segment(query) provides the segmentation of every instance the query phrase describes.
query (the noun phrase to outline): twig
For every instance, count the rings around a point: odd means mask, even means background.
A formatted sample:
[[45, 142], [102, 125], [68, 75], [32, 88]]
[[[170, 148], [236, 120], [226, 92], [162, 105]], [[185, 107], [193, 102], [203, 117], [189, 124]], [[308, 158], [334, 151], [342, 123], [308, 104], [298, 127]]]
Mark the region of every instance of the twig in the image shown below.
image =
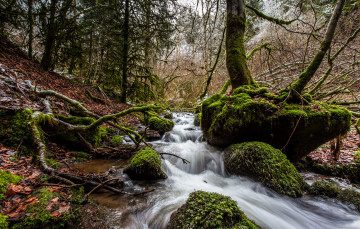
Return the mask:
[[142, 192], [132, 194], [133, 196], [137, 196], [145, 194], [151, 192], [155, 191], [155, 189], [149, 189], [151, 190], [147, 190]]
[[177, 155], [169, 153], [158, 153], [162, 156], [163, 155], [168, 155], [176, 157], [182, 160], [184, 164], [185, 164], [189, 163], [190, 165], [190, 161], [187, 160]]

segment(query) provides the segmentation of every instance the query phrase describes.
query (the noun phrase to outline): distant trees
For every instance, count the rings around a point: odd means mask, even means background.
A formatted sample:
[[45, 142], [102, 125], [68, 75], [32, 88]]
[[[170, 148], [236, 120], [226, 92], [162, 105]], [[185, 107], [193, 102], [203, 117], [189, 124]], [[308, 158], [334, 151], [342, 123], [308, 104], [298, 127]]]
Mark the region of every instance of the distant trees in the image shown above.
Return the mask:
[[[153, 71], [153, 64], [166, 48], [172, 45], [171, 38], [174, 28], [173, 11], [176, 7], [176, 1], [156, 0], [118, 0], [112, 1], [100, 0], [96, 1], [88, 0], [15, 0], [9, 1], [0, 0], [0, 8], [1, 28], [7, 27], [11, 33], [16, 28], [25, 38], [22, 43], [27, 47], [28, 56], [39, 59], [44, 70], [60, 69], [77, 74], [83, 79], [85, 83], [102, 85], [103, 89], [108, 89], [116, 92], [122, 101], [126, 101], [128, 96], [142, 100], [154, 98], [153, 87], [157, 82], [158, 78]], [[34, 50], [38, 50], [41, 54], [34, 54]]]

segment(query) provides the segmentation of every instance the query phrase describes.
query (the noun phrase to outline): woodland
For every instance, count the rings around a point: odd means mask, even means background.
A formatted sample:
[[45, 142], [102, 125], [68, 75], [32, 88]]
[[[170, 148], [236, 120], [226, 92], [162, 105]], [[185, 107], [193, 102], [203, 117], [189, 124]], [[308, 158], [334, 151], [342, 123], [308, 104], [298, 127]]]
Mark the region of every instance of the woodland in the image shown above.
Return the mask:
[[0, 228], [192, 228], [360, 228], [360, 0], [111, 0], [0, 0]]

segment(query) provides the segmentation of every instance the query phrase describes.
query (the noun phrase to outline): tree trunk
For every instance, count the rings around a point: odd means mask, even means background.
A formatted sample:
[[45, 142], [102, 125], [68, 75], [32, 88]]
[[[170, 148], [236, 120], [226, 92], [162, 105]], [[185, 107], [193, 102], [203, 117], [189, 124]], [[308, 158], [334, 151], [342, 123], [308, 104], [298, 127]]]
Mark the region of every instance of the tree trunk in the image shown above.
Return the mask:
[[126, 102], [127, 81], [128, 67], [128, 62], [129, 38], [129, 14], [130, 8], [129, 10], [130, 4], [130, 0], [126, 0], [125, 3], [125, 9], [124, 28], [124, 34], [123, 55], [122, 82], [121, 86], [122, 84], [121, 102], [127, 103]]
[[32, 59], [33, 45], [33, 29], [34, 25], [33, 10], [33, 0], [28, 0], [28, 17], [29, 29], [28, 46], [28, 56], [31, 60]]
[[325, 36], [320, 46], [320, 48], [316, 55], [315, 55], [313, 59], [306, 69], [300, 74], [299, 78], [296, 82], [291, 85], [291, 89], [295, 90], [296, 91], [300, 94], [314, 75], [321, 64], [326, 53], [329, 49], [331, 45], [332, 40], [334, 36], [335, 30], [339, 19], [344, 5], [345, 0], [338, 0], [338, 2], [335, 8], [329, 23], [327, 29]]
[[254, 80], [251, 74], [247, 64], [245, 48], [244, 39], [245, 32], [246, 26], [246, 22], [245, 5], [244, 0], [227, 0], [227, 16], [226, 49], [226, 63], [229, 75], [231, 80], [231, 84], [233, 89], [243, 85], [251, 85], [258, 86]]
[[56, 29], [55, 22], [55, 17], [57, 0], [53, 0], [51, 1], [50, 12], [50, 16], [48, 24], [47, 23], [45, 42], [44, 53], [41, 62], [42, 67], [46, 70], [50, 70], [51, 66], [52, 68], [53, 61], [52, 54], [53, 56], [53, 51], [55, 44]]

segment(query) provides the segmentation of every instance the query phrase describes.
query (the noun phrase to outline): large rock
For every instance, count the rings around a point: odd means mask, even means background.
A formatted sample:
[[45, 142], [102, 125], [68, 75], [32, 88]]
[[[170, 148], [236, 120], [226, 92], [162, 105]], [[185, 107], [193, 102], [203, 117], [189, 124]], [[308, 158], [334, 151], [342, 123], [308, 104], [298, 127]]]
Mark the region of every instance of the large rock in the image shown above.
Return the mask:
[[177, 211], [172, 214], [167, 228], [170, 229], [195, 228], [203, 228], [207, 229], [214, 228], [237, 228], [258, 229], [259, 227], [252, 223], [239, 208], [236, 202], [229, 197], [216, 193], [212, 193], [201, 191], [197, 191], [190, 194], [188, 199], [185, 204], [180, 207]]
[[131, 179], [138, 180], [147, 180], [166, 179], [167, 175], [163, 172], [162, 168], [161, 159], [159, 155], [152, 149], [150, 147], [146, 147], [146, 148], [136, 153], [132, 158], [129, 165], [124, 171], [124, 172], [128, 174]]
[[306, 186], [306, 184], [304, 180], [293, 165], [280, 150], [276, 149], [265, 143], [261, 142], [246, 142], [244, 143], [232, 145], [225, 150], [224, 156], [225, 166], [228, 171], [233, 174], [249, 176], [255, 180], [260, 182], [265, 186], [280, 194], [287, 195], [291, 197], [301, 197]]
[[249, 86], [246, 86], [235, 89], [232, 96], [216, 94], [204, 101], [202, 108], [202, 113], [201, 126], [205, 139], [212, 145], [225, 147], [235, 143], [254, 141], [266, 142], [276, 148], [281, 149], [291, 161], [296, 161], [302, 158], [322, 144], [340, 135], [347, 133], [350, 127], [351, 114], [347, 109], [314, 101], [308, 105], [294, 104], [289, 104], [279, 101], [277, 96], [267, 93], [265, 88], [253, 89]]

